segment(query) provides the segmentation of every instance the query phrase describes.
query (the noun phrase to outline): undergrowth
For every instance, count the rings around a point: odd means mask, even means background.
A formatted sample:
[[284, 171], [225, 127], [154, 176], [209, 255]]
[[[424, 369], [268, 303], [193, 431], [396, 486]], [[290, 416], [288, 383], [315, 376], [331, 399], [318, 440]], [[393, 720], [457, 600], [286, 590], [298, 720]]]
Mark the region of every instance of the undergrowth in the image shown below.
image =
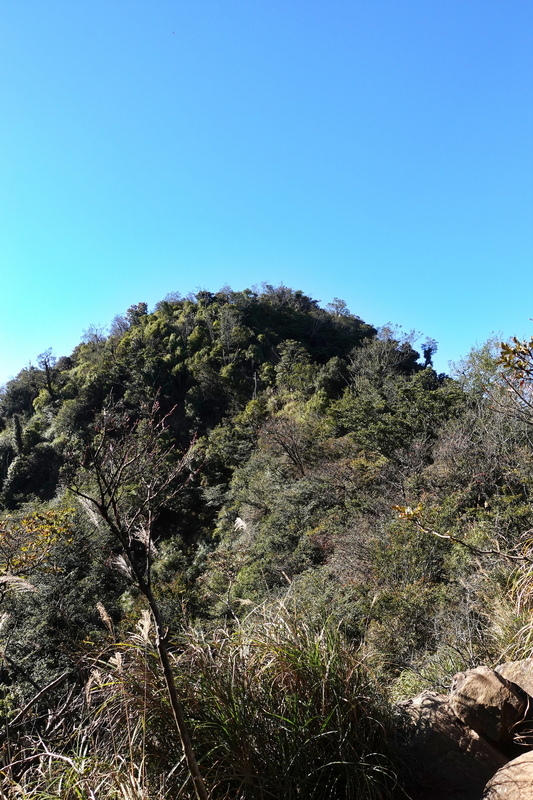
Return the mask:
[[[239, 625], [221, 627], [208, 634], [193, 628], [183, 630], [173, 649], [175, 675], [188, 717], [195, 752], [212, 800], [383, 800], [392, 796], [396, 781], [390, 739], [390, 713], [357, 649], [344, 638], [339, 627], [326, 621], [322, 626], [308, 624], [303, 613], [286, 602], [260, 605]], [[194, 797], [162, 681], [150, 618], [144, 613], [135, 630], [123, 643], [112, 642], [90, 665], [84, 687], [71, 701], [71, 727], [46, 738], [43, 721], [35, 718], [33, 726], [3, 745], [3, 794], [5, 798], [80, 800], [156, 800]]]

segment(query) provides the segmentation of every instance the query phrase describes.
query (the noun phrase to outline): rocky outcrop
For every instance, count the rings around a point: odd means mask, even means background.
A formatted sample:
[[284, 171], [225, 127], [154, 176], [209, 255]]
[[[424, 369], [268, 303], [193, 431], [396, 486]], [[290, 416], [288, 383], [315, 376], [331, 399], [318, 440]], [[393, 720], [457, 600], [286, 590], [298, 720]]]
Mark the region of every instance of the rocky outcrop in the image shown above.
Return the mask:
[[[413, 800], [488, 800], [533, 799], [533, 700], [529, 693], [533, 691], [533, 659], [527, 661], [501, 665], [495, 670], [482, 666], [454, 676], [449, 696], [427, 691], [398, 705], [402, 747], [408, 772], [406, 789]], [[510, 794], [516, 785], [518, 793]]]

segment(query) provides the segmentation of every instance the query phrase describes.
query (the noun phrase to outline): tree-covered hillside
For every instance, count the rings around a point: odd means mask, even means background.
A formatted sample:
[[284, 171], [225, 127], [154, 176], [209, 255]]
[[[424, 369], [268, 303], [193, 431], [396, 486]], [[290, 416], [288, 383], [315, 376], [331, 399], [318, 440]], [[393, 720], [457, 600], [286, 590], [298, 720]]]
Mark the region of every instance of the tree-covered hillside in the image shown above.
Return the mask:
[[343, 798], [400, 796], [406, 768], [391, 732], [391, 703], [426, 687], [445, 687], [457, 670], [529, 653], [532, 592], [530, 533], [532, 528], [531, 349], [519, 342], [473, 350], [451, 378], [432, 369], [435, 341], [419, 343], [391, 327], [378, 330], [354, 315], [337, 299], [324, 309], [300, 291], [264, 285], [263, 289], [167, 296], [151, 313], [142, 301], [112, 321], [108, 333], [91, 328], [71, 355], [58, 358], [48, 349], [6, 385], [0, 395], [0, 560], [2, 661], [0, 679], [5, 726], [0, 742], [5, 795], [77, 797]]

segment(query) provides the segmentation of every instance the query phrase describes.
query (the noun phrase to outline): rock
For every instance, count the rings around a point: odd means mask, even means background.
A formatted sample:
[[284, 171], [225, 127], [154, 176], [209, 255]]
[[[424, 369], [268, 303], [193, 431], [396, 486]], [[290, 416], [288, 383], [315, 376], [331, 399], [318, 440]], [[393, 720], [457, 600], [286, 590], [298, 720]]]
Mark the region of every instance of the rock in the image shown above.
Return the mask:
[[533, 752], [526, 752], [500, 768], [487, 784], [482, 796], [482, 800], [533, 800]]
[[518, 661], [504, 663], [497, 666], [495, 670], [506, 679], [516, 684], [529, 695], [533, 698], [533, 659], [526, 659]]
[[496, 667], [496, 671], [506, 679], [514, 683], [520, 690], [524, 692], [527, 705], [524, 723], [516, 728], [514, 740], [522, 746], [533, 747], [533, 659], [526, 659], [524, 660], [504, 663]]
[[485, 666], [454, 675], [449, 701], [451, 709], [464, 724], [497, 745], [503, 745], [512, 742], [515, 729], [525, 718], [528, 710], [527, 698], [519, 688], [497, 672]]
[[403, 754], [410, 773], [406, 781], [409, 796], [417, 800], [427, 799], [436, 800], [478, 800], [487, 782], [508, 759], [494, 747], [475, 732], [467, 728], [453, 713], [447, 697], [427, 691], [410, 700], [397, 705], [403, 720]]

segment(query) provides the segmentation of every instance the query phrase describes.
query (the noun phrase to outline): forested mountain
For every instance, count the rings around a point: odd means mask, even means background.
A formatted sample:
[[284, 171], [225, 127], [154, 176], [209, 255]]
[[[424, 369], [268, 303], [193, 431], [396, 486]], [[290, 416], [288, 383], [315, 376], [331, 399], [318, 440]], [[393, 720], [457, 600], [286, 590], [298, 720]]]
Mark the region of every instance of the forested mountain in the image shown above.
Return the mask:
[[[351, 314], [340, 299], [324, 309], [300, 291], [266, 285], [263, 289], [167, 296], [151, 313], [142, 301], [114, 320], [106, 333], [92, 328], [71, 355], [56, 358], [49, 349], [5, 386], [0, 395], [0, 530], [3, 735], [1, 756], [6, 796], [63, 797], [344, 798], [400, 796], [404, 763], [390, 731], [392, 702], [427, 687], [446, 687], [455, 671], [529, 653], [532, 584], [530, 546], [532, 465], [531, 348], [517, 340], [501, 349], [491, 343], [469, 354], [453, 378], [433, 371], [434, 341], [420, 344], [391, 327], [378, 330]], [[205, 789], [190, 780], [191, 762], [183, 759], [174, 717], [182, 712]], [[171, 680], [180, 703], [173, 712]]]

